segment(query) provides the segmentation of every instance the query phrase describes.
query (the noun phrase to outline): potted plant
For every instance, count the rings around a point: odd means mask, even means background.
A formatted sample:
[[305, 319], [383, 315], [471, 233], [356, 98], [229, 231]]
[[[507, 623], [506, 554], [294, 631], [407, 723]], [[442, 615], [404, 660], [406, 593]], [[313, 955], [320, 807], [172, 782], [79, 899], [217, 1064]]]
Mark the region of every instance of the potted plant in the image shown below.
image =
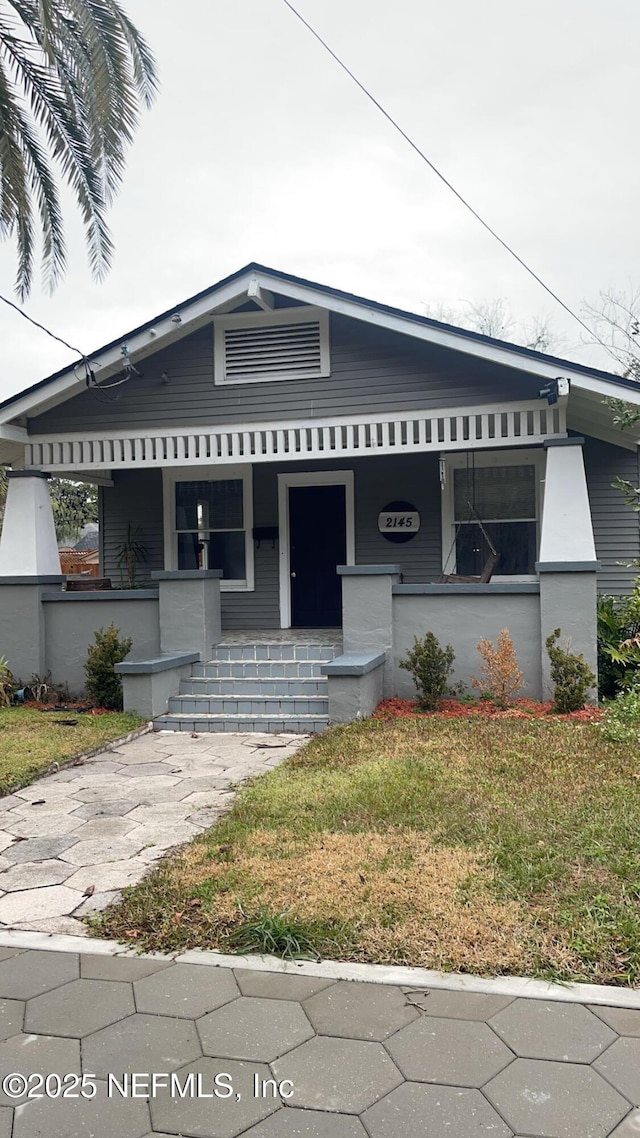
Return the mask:
[[124, 588], [126, 577], [126, 587], [133, 589], [137, 587], [137, 567], [139, 563], [147, 560], [149, 551], [147, 547], [140, 540], [142, 535], [140, 527], [136, 526], [133, 530], [129, 522], [125, 541], [117, 548], [117, 564], [120, 571], [121, 584]]

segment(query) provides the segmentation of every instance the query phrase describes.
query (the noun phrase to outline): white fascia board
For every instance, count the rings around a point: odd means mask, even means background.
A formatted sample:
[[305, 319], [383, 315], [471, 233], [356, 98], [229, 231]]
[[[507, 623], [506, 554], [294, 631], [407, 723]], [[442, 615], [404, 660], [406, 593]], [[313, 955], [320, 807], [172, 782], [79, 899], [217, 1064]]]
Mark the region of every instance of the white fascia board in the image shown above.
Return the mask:
[[[507, 347], [475, 341], [455, 332], [418, 324], [404, 317], [379, 311], [357, 302], [331, 296], [321, 291], [292, 282], [286, 284], [286, 295], [308, 304], [325, 307], [331, 311], [424, 341], [490, 361], [515, 370], [520, 370], [550, 380], [560, 375], [568, 377], [573, 384], [602, 395], [628, 399], [616, 384], [594, 376], [587, 376], [570, 365], [531, 359]], [[283, 283], [265, 273], [258, 274], [260, 286], [284, 293]], [[640, 384], [637, 393], [629, 389], [630, 402], [640, 402]]]
[[[247, 274], [242, 278], [234, 281], [214, 295], [203, 297], [188, 306], [176, 305], [169, 316], [154, 322], [134, 335], [124, 335], [117, 345], [89, 357], [98, 382], [102, 382], [123, 369], [124, 362], [121, 350], [122, 344], [126, 344], [129, 358], [134, 363], [180, 339], [194, 331], [197, 326], [216, 314], [218, 307], [245, 295], [252, 274]], [[71, 367], [64, 374], [41, 390], [28, 393], [4, 409], [0, 414], [6, 416], [0, 423], [9, 422], [19, 416], [35, 412], [39, 414], [64, 401], [71, 396], [87, 389]], [[182, 318], [178, 326], [173, 320], [177, 314]], [[82, 365], [75, 364], [81, 376]]]
[[[358, 301], [334, 296], [311, 286], [280, 279], [268, 273], [251, 270], [214, 292], [187, 305], [176, 305], [168, 316], [147, 326], [136, 334], [125, 335], [113, 347], [90, 357], [97, 380], [102, 382], [123, 369], [121, 345], [126, 343], [130, 360], [136, 362], [185, 336], [246, 293], [250, 285], [265, 294], [280, 293], [308, 305], [319, 306], [333, 312], [423, 341], [549, 380], [561, 374], [569, 378], [575, 386], [598, 394], [640, 403], [640, 390], [626, 389], [623, 393], [615, 383], [584, 374], [568, 365], [531, 359], [505, 346], [477, 341], [447, 329], [421, 325], [400, 315], [382, 312]], [[0, 413], [0, 420], [9, 422], [21, 415], [44, 411], [67, 399], [74, 388], [85, 389], [70, 367], [64, 374], [41, 390], [24, 395]], [[180, 325], [173, 322], [176, 315], [181, 317]]]

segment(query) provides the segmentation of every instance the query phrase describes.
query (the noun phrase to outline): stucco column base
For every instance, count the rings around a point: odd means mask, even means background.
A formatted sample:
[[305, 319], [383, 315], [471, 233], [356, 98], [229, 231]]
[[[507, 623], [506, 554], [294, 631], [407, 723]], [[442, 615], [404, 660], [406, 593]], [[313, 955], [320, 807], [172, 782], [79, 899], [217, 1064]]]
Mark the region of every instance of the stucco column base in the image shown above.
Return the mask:
[[19, 577], [0, 578], [0, 655], [6, 657], [10, 669], [15, 677], [27, 683], [33, 674], [43, 678], [46, 670], [45, 620], [41, 594], [45, 588], [50, 591], [61, 584], [63, 578], [59, 575], [39, 579], [23, 580]]
[[392, 650], [393, 638], [392, 586], [399, 582], [400, 568], [396, 565], [366, 565], [362, 566], [339, 566], [336, 571], [342, 576], [343, 648], [344, 653], [354, 652], [385, 653], [383, 689], [385, 696], [392, 694], [393, 672]]
[[2, 531], [0, 538], [0, 576], [20, 576], [29, 577], [60, 574], [60, 562], [50, 497], [47, 482], [49, 475], [40, 471], [8, 471], [8, 487]]
[[197, 652], [200, 660], [205, 661], [211, 658], [212, 649], [222, 638], [221, 626], [220, 579], [223, 573], [219, 570], [152, 572], [152, 579], [159, 582], [160, 645], [162, 653], [187, 652]]
[[[563, 647], [568, 642], [572, 652], [582, 654], [589, 666], [597, 677], [597, 579], [595, 571], [561, 572], [546, 572], [540, 571], [540, 608], [543, 698], [552, 698], [554, 689], [551, 681], [549, 656], [546, 647], [546, 639], [557, 627], [561, 629], [560, 643]], [[598, 702], [597, 685], [589, 691], [587, 702], [594, 704]]]

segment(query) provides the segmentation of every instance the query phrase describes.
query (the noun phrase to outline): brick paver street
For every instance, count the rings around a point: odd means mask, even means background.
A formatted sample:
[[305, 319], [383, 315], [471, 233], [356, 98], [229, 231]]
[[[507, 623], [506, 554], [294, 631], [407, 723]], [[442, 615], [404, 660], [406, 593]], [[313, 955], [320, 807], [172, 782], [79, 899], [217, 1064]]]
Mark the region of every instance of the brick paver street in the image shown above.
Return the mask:
[[0, 1094], [0, 1138], [163, 1138], [170, 1135], [198, 1138], [442, 1138], [525, 1138], [635, 1138], [640, 1129], [640, 1052], [640, 1011], [442, 990], [429, 990], [171, 961], [159, 958], [0, 948], [0, 1075], [31, 1076], [31, 1090], [57, 1095], [58, 1080], [40, 1087], [35, 1075], [85, 1076], [85, 1084], [66, 1081], [77, 1097], [24, 1097], [18, 1081]]

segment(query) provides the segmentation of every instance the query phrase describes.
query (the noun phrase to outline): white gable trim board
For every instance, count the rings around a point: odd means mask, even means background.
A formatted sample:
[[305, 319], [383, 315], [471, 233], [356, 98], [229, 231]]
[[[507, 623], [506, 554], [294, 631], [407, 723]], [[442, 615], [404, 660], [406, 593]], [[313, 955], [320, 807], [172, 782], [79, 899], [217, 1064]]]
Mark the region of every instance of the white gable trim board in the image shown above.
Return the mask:
[[[255, 297], [266, 297], [275, 292], [285, 295], [294, 301], [312, 308], [337, 313], [429, 343], [540, 377], [545, 382], [561, 375], [577, 388], [604, 397], [619, 397], [640, 405], [640, 388], [619, 385], [614, 375], [609, 379], [567, 361], [534, 356], [509, 345], [473, 337], [461, 330], [442, 325], [421, 323], [410, 314], [388, 312], [363, 299], [339, 295], [322, 287], [273, 274], [267, 269], [250, 268], [234, 279], [209, 290], [206, 295], [176, 306], [174, 310], [130, 333], [125, 333], [118, 342], [92, 354], [91, 363], [97, 382], [103, 382], [123, 369], [123, 345], [126, 345], [128, 359], [135, 363], [217, 319], [234, 304], [240, 304], [252, 289]], [[39, 414], [71, 397], [84, 387], [83, 376], [71, 366], [67, 371], [35, 390], [26, 392], [0, 411], [0, 423], [8, 423], [21, 416]], [[249, 314], [263, 321], [282, 318], [283, 311], [291, 320], [291, 310], [270, 310]]]

